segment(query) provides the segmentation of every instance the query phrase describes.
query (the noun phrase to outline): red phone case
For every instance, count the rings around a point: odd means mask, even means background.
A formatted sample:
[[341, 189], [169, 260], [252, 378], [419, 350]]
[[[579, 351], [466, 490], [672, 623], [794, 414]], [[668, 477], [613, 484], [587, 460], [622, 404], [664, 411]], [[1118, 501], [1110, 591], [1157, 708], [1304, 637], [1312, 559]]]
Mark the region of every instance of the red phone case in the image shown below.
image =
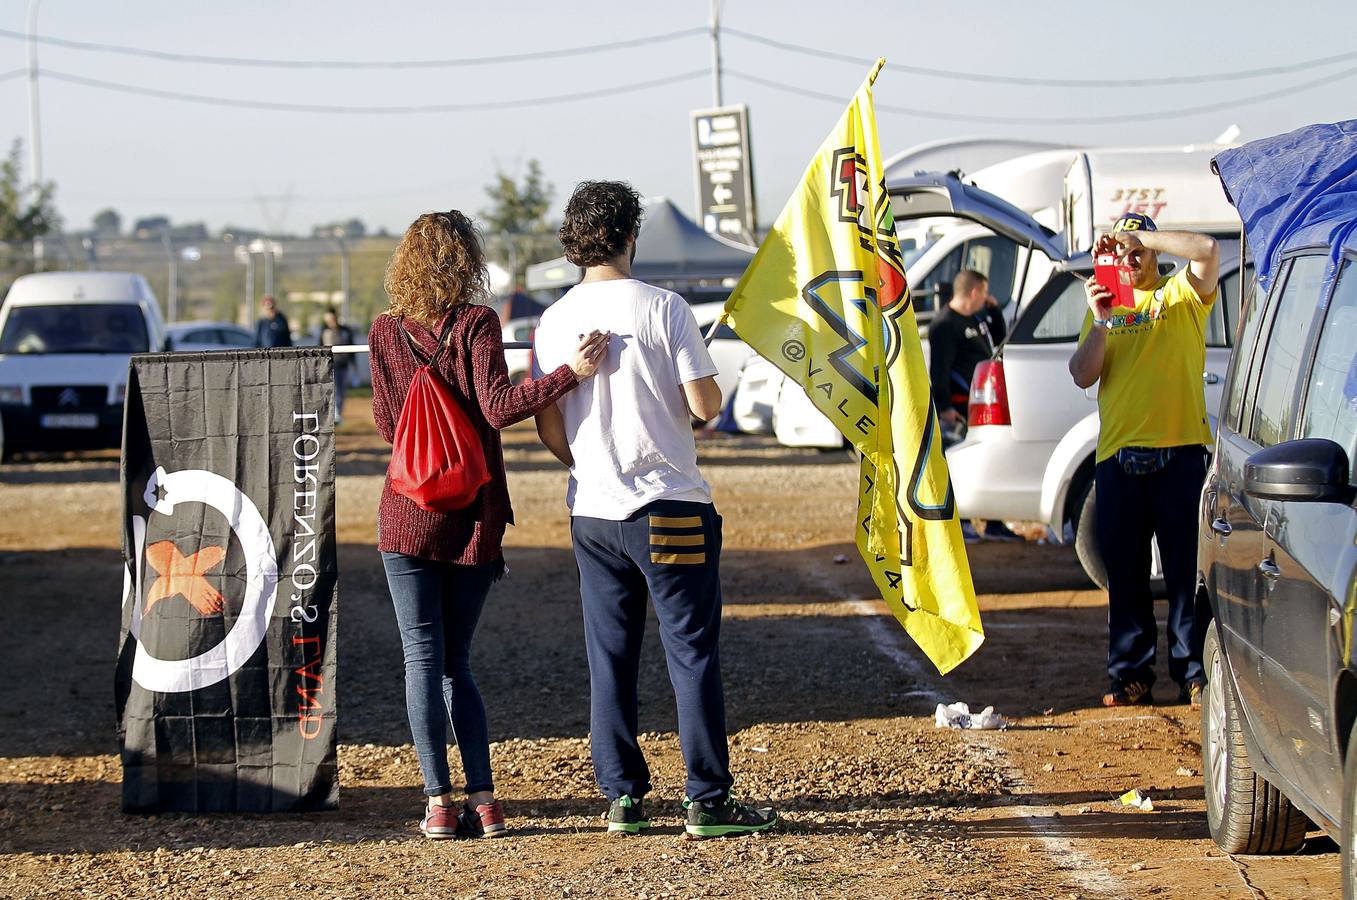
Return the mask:
[[1110, 306], [1134, 309], [1136, 304], [1134, 294], [1131, 266], [1117, 263], [1115, 255], [1103, 254], [1096, 257], [1094, 271], [1097, 282], [1111, 292], [1113, 296]]

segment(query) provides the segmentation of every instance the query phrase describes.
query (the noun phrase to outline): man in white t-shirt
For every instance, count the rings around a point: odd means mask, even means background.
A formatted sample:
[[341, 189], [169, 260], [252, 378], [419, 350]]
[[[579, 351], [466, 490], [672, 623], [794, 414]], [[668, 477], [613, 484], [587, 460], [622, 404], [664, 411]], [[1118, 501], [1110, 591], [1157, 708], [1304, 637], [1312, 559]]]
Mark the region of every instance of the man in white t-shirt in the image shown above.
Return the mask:
[[716, 370], [688, 304], [680, 296], [630, 277], [641, 216], [640, 198], [628, 185], [616, 182], [583, 182], [567, 204], [559, 235], [569, 261], [587, 270], [583, 280], [543, 314], [535, 334], [534, 375], [551, 370], [577, 348], [580, 334], [596, 330], [611, 334], [607, 356], [594, 377], [537, 416], [538, 432], [546, 446], [571, 470], [566, 499], [572, 515], [572, 538], [579, 571], [591, 686], [591, 745], [597, 782], [610, 801], [609, 830], [634, 834], [649, 826], [642, 803], [651, 786], [649, 770], [637, 740], [639, 663], [648, 594], [653, 600], [677, 705], [681, 744], [687, 770], [687, 833], [701, 838], [766, 830], [778, 822], [774, 811], [733, 800], [719, 655], [721, 522], [697, 463], [691, 419], [710, 420], [720, 412], [721, 395], [713, 377]]

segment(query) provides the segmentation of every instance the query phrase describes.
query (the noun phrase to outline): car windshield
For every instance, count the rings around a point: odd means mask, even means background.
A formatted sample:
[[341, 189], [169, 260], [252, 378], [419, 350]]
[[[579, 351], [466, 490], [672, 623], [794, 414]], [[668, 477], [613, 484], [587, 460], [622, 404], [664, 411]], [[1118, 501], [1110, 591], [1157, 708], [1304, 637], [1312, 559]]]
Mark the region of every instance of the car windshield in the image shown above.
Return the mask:
[[141, 309], [135, 304], [70, 304], [64, 305], [18, 306], [11, 309], [0, 337], [0, 354], [127, 353], [140, 353], [149, 351], [147, 328]]

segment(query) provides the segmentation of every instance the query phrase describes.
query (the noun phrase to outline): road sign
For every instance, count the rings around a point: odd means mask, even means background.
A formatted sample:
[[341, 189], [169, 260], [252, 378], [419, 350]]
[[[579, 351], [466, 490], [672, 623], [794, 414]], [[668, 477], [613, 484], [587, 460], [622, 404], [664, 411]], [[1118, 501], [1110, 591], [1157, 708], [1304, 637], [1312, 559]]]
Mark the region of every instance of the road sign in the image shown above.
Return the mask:
[[698, 216], [699, 222], [707, 232], [751, 244], [755, 243], [756, 207], [753, 186], [747, 106], [742, 105], [692, 111]]

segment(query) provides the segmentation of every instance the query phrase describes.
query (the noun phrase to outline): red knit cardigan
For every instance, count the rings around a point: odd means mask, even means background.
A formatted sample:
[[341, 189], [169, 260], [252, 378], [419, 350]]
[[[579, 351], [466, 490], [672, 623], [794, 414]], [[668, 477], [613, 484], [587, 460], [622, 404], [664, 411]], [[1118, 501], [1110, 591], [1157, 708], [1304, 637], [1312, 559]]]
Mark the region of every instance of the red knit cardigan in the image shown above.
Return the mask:
[[[509, 381], [498, 315], [487, 306], [468, 304], [453, 309], [448, 347], [435, 366], [481, 437], [490, 479], [469, 507], [452, 513], [429, 512], [391, 489], [389, 475], [384, 486], [378, 513], [378, 549], [442, 562], [465, 565], [492, 563], [502, 559], [502, 540], [506, 525], [513, 522], [499, 430], [534, 415], [573, 389], [578, 383], [569, 365], [563, 365], [541, 379], [526, 381], [514, 387]], [[373, 323], [369, 337], [375, 427], [389, 444], [393, 439], [396, 423], [418, 364], [398, 329], [403, 326], [430, 355], [437, 349], [438, 335], [416, 322], [383, 314]]]

